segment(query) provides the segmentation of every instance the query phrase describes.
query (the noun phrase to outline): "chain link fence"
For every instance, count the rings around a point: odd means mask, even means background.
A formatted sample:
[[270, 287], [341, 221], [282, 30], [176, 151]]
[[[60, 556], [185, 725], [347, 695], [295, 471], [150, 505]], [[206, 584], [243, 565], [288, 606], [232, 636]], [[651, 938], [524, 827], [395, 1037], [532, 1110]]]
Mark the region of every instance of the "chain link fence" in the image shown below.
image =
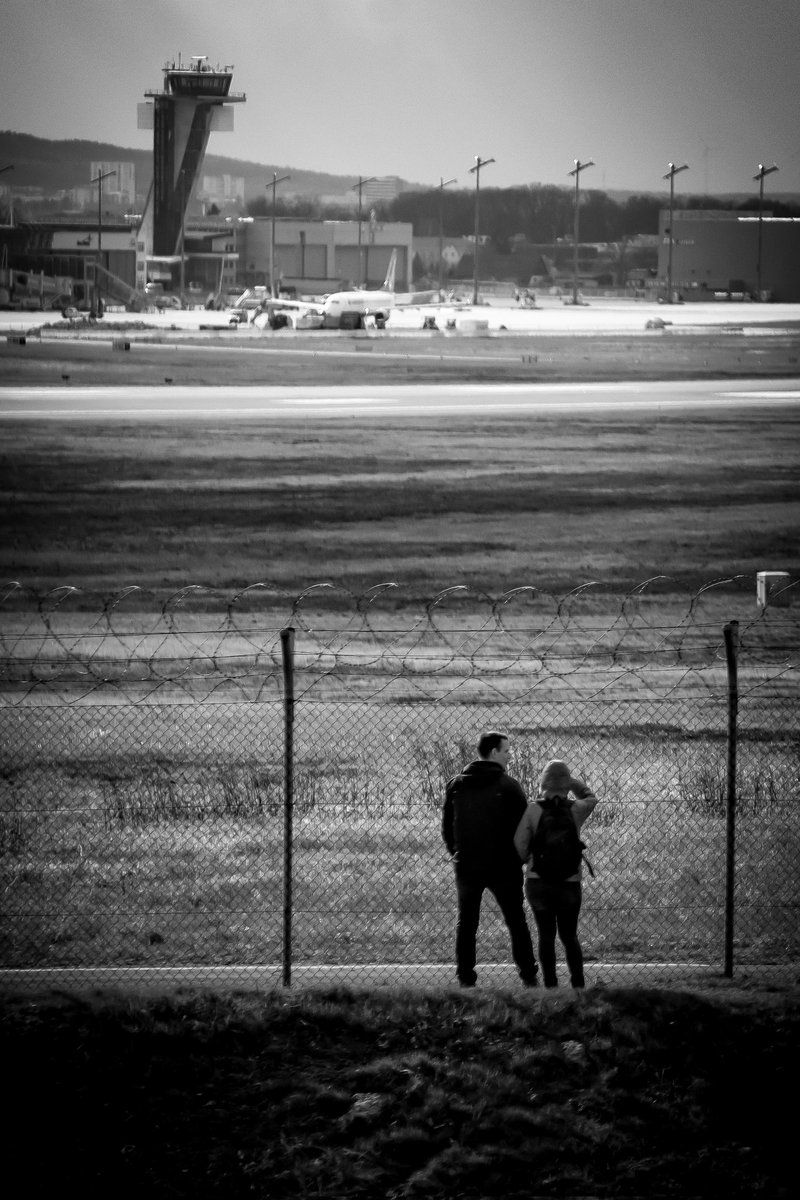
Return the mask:
[[[292, 598], [263, 583], [225, 600], [191, 587], [164, 601], [132, 588], [104, 601], [67, 587], [39, 598], [12, 584], [3, 594], [0, 655], [0, 967], [15, 981], [85, 977], [102, 983], [255, 983], [450, 984], [454, 980], [455, 887], [440, 831], [444, 782], [473, 757], [480, 732], [498, 727], [512, 739], [510, 771], [533, 797], [542, 764], [563, 757], [601, 799], [584, 832], [595, 877], [585, 881], [581, 928], [588, 982], [665, 980], [705, 969], [730, 975], [739, 968], [793, 978], [798, 962], [798, 800], [800, 781], [798, 581], [788, 578], [764, 605], [756, 602], [756, 579], [747, 575], [682, 594], [670, 580], [650, 580], [623, 596], [610, 597], [589, 584], [560, 597], [523, 587], [494, 599], [455, 586], [416, 606], [391, 584], [354, 596], [323, 584]], [[480, 982], [516, 984], [506, 929], [487, 893], [478, 943]]]

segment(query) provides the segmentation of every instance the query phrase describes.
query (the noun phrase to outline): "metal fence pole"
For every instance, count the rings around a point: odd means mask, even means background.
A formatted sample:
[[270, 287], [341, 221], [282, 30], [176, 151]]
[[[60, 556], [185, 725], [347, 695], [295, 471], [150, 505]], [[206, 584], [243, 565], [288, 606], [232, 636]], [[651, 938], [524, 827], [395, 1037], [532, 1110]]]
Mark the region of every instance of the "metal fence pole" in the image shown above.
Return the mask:
[[281, 639], [284, 687], [284, 855], [282, 979], [283, 985], [287, 987], [291, 985], [292, 946], [292, 861], [293, 839], [294, 763], [293, 735], [294, 731], [294, 628], [288, 627], [281, 630]]
[[725, 893], [724, 966], [724, 977], [733, 978], [734, 914], [736, 810], [737, 730], [738, 700], [738, 621], [730, 621], [724, 628], [728, 690], [727, 774], [726, 809], [726, 870]]

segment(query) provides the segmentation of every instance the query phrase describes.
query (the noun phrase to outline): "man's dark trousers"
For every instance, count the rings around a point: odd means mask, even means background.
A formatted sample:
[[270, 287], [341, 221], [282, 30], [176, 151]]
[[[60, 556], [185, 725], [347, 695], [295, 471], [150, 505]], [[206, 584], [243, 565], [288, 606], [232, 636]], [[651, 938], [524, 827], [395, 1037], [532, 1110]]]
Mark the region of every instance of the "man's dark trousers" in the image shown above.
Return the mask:
[[462, 984], [471, 985], [475, 983], [476, 943], [483, 893], [488, 889], [497, 901], [511, 937], [512, 954], [522, 980], [529, 985], [535, 983], [538, 969], [525, 916], [522, 869], [506, 870], [502, 874], [486, 875], [470, 873], [457, 873], [458, 916], [456, 930], [456, 957], [457, 977]]

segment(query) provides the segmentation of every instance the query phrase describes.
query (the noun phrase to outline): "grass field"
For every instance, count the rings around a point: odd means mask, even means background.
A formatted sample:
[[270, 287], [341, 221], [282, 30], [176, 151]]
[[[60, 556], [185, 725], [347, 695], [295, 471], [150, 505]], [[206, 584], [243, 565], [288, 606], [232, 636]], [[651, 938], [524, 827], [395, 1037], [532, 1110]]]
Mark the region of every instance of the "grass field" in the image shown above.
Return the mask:
[[791, 1096], [797, 1075], [800, 1016], [796, 992], [723, 996], [612, 989], [552, 1000], [532, 994], [371, 993], [341, 991], [267, 997], [195, 995], [156, 999], [44, 997], [6, 1000], [0, 1034], [6, 1084], [13, 1101], [3, 1125], [32, 1195], [72, 1190], [89, 1200], [103, 1196], [290, 1197], [479, 1200], [528, 1200], [532, 1197], [787, 1199], [796, 1186]]
[[1, 453], [0, 575], [40, 591], [67, 583], [108, 593], [132, 584], [164, 594], [190, 583], [230, 591], [265, 579], [293, 594], [326, 580], [360, 591], [385, 580], [397, 581], [412, 604], [456, 583], [494, 595], [524, 584], [564, 591], [591, 580], [618, 591], [661, 573], [695, 587], [721, 576], [772, 568], [798, 572], [797, 530], [800, 525], [800, 412], [766, 410], [692, 415], [542, 417], [526, 422], [506, 417], [449, 421], [431, 418], [413, 423], [329, 418], [321, 428], [302, 422], [97, 425], [16, 421], [5, 426]]
[[[495, 595], [523, 583], [564, 591], [591, 579], [618, 589], [661, 573], [696, 585], [718, 576], [775, 567], [796, 572], [800, 498], [800, 414], [766, 408], [760, 412], [550, 417], [399, 421], [377, 418], [282, 422], [115, 425], [7, 423], [0, 453], [0, 574], [38, 590], [68, 583], [109, 592], [133, 583], [160, 593], [191, 583], [232, 590], [266, 579], [293, 593], [328, 579], [358, 591], [387, 579], [399, 582], [412, 604], [455, 582]], [[259, 383], [304, 384], [629, 379], [797, 377], [800, 332], [727, 330], [571, 337], [519, 335], [473, 339], [325, 335], [281, 341], [172, 331], [132, 330], [130, 352], [114, 351], [107, 331], [69, 341], [58, 328], [23, 345], [0, 341], [0, 364], [6, 384], [119, 383]]]
[[[504, 716], [534, 765], [555, 753], [572, 755], [604, 796], [608, 818], [595, 835], [602, 874], [588, 928], [597, 955], [719, 957], [723, 867], [721, 707], [707, 721], [690, 710], [709, 689], [701, 674], [666, 705], [671, 671], [640, 678], [612, 671], [653, 642], [648, 623], [663, 626], [683, 668], [714, 660], [723, 622], [756, 611], [739, 584], [691, 608], [706, 643], [686, 642], [686, 595], [715, 577], [777, 567], [797, 573], [799, 415], [767, 409], [755, 413], [507, 418], [403, 421], [328, 419], [321, 429], [306, 422], [95, 425], [14, 422], [4, 429], [1, 571], [26, 585], [3, 605], [6, 640], [67, 688], [62, 709], [8, 710], [9, 771], [5, 784], [10, 900], [20, 918], [5, 951], [17, 963], [274, 961], [280, 936], [281, 731], [265, 724], [265, 705], [243, 704], [280, 673], [275, 648], [253, 659], [263, 623], [258, 592], [237, 605], [223, 644], [231, 680], [212, 705], [170, 706], [202, 686], [197, 678], [181, 693], [187, 661], [218, 687], [205, 655], [223, 642], [202, 619], [247, 585], [267, 579], [267, 604], [328, 579], [339, 589], [314, 593], [313, 605], [342, 610], [329, 634], [314, 634], [302, 689], [306, 705], [298, 754], [297, 954], [306, 961], [420, 954], [435, 961], [447, 956], [452, 895], [435, 820], [445, 765], [428, 781], [413, 749], [427, 740], [457, 746], [479, 720], [501, 720], [496, 708], [479, 718], [480, 699], [514, 701]], [[382, 357], [386, 342], [334, 358], [281, 351], [137, 345], [116, 355], [101, 342], [6, 347], [6, 360], [34, 383], [56, 364], [96, 381], [142, 379], [141, 370], [201, 369], [204, 382], [243, 380], [267, 363], [293, 382], [308, 382], [326, 371], [361, 380], [403, 370], [412, 378], [472, 378], [539, 369], [522, 343], [477, 340], [404, 346], [394, 360]], [[650, 373], [795, 369], [786, 340], [718, 333], [700, 338], [556, 339], [540, 352], [561, 354], [559, 369], [580, 376], [629, 372], [633, 350]], [[389, 578], [401, 585], [378, 600], [369, 621], [391, 625], [393, 608], [411, 620], [444, 586], [467, 584], [477, 620], [473, 649], [463, 649], [470, 604], [437, 610], [431, 643], [411, 633], [384, 659], [379, 638], [362, 640], [359, 662], [328, 678], [328, 666], [351, 625], [352, 595]], [[775, 898], [755, 865], [782, 853], [778, 820], [761, 821], [755, 811], [740, 893], [757, 917], [739, 928], [744, 953], [784, 957], [792, 937], [784, 893], [796, 875], [781, 865]], [[796, 776], [796, 744], [784, 736], [767, 771], [762, 740], [749, 742], [742, 764], [743, 795], [781, 794]], [[472, 684], [468, 682], [493, 596], [527, 583], [560, 594], [592, 579], [601, 586], [556, 612], [553, 596], [523, 597], [508, 608]], [[673, 576], [642, 609], [641, 638], [621, 602], [625, 589], [662, 572]], [[49, 617], [45, 640], [29, 594], [67, 583], [84, 589]], [[109, 637], [80, 637], [100, 620], [101, 600], [132, 583], [141, 588], [110, 615]], [[555, 710], [527, 695], [532, 670], [562, 676]], [[589, 645], [596, 667], [576, 708], [570, 659]], [[452, 701], [436, 709], [444, 669], [435, 656], [456, 643]], [[209, 590], [182, 602], [165, 623], [153, 615], [174, 590], [196, 582]], [[762, 690], [759, 729], [785, 730], [781, 695], [767, 709]], [[505, 953], [503, 932], [495, 926], [487, 935], [486, 956]], [[137, 706], [173, 672], [179, 679], [169, 694]], [[669, 858], [660, 852], [682, 834], [688, 804], [692, 832]], [[338, 884], [325, 896], [315, 881], [327, 865]], [[88, 708], [70, 707], [83, 686], [98, 689]], [[391, 854], [370, 869], [392, 822]], [[629, 708], [611, 717], [611, 698], [621, 690]], [[665, 897], [688, 916], [670, 924]], [[59, 798], [55, 814], [42, 812], [41, 796]], [[69, 897], [53, 918], [47, 896]], [[621, 627], [628, 639], [618, 653], [611, 646]], [[102, 708], [111, 695], [135, 706]], [[388, 678], [402, 660], [402, 686]], [[339, 931], [328, 941], [326, 911]]]
[[[440, 838], [440, 806], [445, 783], [475, 751], [464, 731], [498, 724], [511, 732], [515, 748], [512, 772], [532, 795], [541, 763], [557, 752], [589, 779], [602, 801], [586, 832], [596, 879], [587, 882], [584, 934], [592, 979], [592, 962], [722, 962], [725, 885], [725, 749], [719, 707], [684, 691], [682, 702], [548, 700], [488, 704], [316, 701], [312, 695], [298, 707], [293, 818], [293, 954], [296, 964], [446, 963], [452, 951], [453, 875]], [[0, 883], [5, 897], [0, 936], [3, 963], [16, 967], [186, 965], [279, 963], [282, 953], [285, 854], [281, 715], [279, 706], [255, 703], [103, 705], [102, 690], [90, 706], [52, 704], [0, 709], [5, 746], [0, 783]], [[790, 962], [799, 955], [794, 919], [800, 844], [789, 810], [800, 766], [800, 748], [787, 707], [768, 712], [761, 703], [757, 727], [743, 733], [740, 747], [736, 927], [736, 962]], [[480, 948], [481, 962], [507, 960], [507, 935], [488, 901]]]
[[[299, 960], [362, 962], [381, 944], [387, 958], [450, 960], [454, 892], [438, 836], [441, 779], [472, 750], [467, 732], [491, 715], [508, 723], [518, 755], [511, 768], [530, 788], [543, 757], [564, 752], [603, 798], [587, 834], [598, 879], [587, 883], [582, 929], [590, 979], [597, 958], [669, 957], [720, 962], [724, 860], [724, 722], [714, 658], [722, 622], [740, 614], [741, 583], [692, 608], [714, 630], [712, 647], [686, 635], [684, 595], [713, 578], [778, 567], [798, 575], [798, 421], [788, 411], [752, 415], [607, 418], [382, 425], [378, 422], [184, 427], [8, 424], [3, 430], [1, 574], [26, 585], [3, 605], [2, 632], [18, 680], [27, 655], [53, 680], [22, 703], [11, 682], [2, 709], [2, 957], [5, 964], [262, 962], [280, 952], [281, 736], [277, 685], [262, 704], [252, 702], [279, 672], [279, 660], [254, 654], [252, 639], [265, 609], [324, 579], [338, 583], [327, 609], [316, 592], [314, 669], [298, 729], [295, 949]], [[783, 1200], [796, 1189], [791, 1120], [800, 1018], [796, 987], [765, 988], [756, 971], [752, 992], [713, 987], [702, 996], [641, 988], [541, 997], [533, 992], [297, 992], [250, 996], [3, 996], [0, 1035], [11, 1112], [4, 1125], [13, 1161], [34, 1194], [76, 1189], [82, 1197], [240, 1196], [479, 1200], [577, 1196]], [[382, 358], [364, 345], [338, 360], [204, 352], [191, 347], [0, 346], [4, 382], [221, 381], [398, 379], [565, 378], [797, 376], [797, 342], [725, 334], [703, 341], [669, 337], [515, 345], [515, 362], [477, 362], [481, 347], [440, 343], [442, 362]], [[432, 697], [460, 679], [431, 679], [431, 641], [403, 635], [414, 669], [394, 696], [375, 670], [328, 679], [324, 666], [343, 643], [354, 592], [389, 578], [401, 583], [395, 602], [383, 595], [379, 625], [404, 608], [411, 617], [444, 586], [460, 582], [492, 596], [529, 582], [544, 590], [493, 636], [500, 667], [535, 635], [532, 662], [562, 671], [549, 631], [574, 609], [562, 653], [573, 654], [614, 613], [631, 638], [626, 652], [601, 639], [597, 673], [573, 696], [574, 674], [561, 680], [557, 703], [531, 704], [532, 679], [487, 671], [472, 692], [438, 707]], [[797, 838], [791, 807], [797, 792], [796, 683], [775, 665], [774, 636], [743, 685], [740, 838], [737, 863], [737, 962], [782, 961], [796, 940]], [[170, 666], [220, 643], [202, 617], [244, 585], [271, 579], [264, 607], [253, 592], [234, 611], [235, 677], [213, 703], [210, 678], [196, 703], [179, 682], [157, 702]], [[673, 633], [669, 664], [648, 675], [625, 672], [653, 639], [619, 603], [627, 586], [664, 572], [675, 579], [643, 616]], [[478, 620], [463, 606], [434, 614], [448, 645], [480, 642], [487, 609], [482, 598]], [[48, 612], [47, 636], [30, 594], [68, 582], [91, 593]], [[507, 938], [488, 905], [479, 942], [482, 959], [508, 960]], [[207, 591], [157, 619], [164, 599], [188, 583], [205, 583]], [[592, 578], [603, 586], [558, 610], [554, 598]], [[96, 599], [141, 585], [105, 619]], [[480, 706], [498, 686], [509, 689], [507, 709]]]
[[[422, 335], [316, 333], [293, 336], [262, 337], [226, 331], [206, 334], [177, 328], [103, 328], [101, 324], [77, 331], [51, 326], [26, 336], [25, 345], [0, 341], [0, 367], [6, 385], [62, 385], [65, 376], [71, 384], [163, 384], [166, 379], [175, 384], [206, 386], [237, 384], [326, 385], [418, 382], [445, 383], [499, 381], [516, 382], [578, 380], [796, 377], [800, 372], [800, 321], [794, 319], [792, 328], [750, 330], [734, 324], [721, 328], [594, 334], [510, 333], [477, 338]], [[128, 341], [129, 350], [119, 351], [113, 342]]]

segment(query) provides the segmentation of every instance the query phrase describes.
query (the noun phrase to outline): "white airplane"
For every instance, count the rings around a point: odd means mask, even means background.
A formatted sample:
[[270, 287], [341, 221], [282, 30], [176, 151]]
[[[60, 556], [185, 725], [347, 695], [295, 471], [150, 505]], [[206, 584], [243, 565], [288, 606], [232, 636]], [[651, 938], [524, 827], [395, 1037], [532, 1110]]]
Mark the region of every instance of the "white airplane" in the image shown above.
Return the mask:
[[370, 317], [377, 321], [386, 320], [393, 308], [430, 303], [438, 295], [438, 291], [398, 293], [394, 290], [397, 264], [397, 249], [392, 252], [385, 279], [379, 289], [356, 289], [332, 293], [322, 298], [319, 302], [287, 300], [266, 301], [266, 305], [275, 313], [284, 312], [289, 316], [294, 312], [305, 315], [311, 320], [316, 316], [322, 318], [322, 323], [329, 328], [339, 327], [343, 319]]
[[397, 263], [397, 249], [392, 251], [385, 281], [380, 288], [375, 290], [361, 289], [336, 292], [326, 297], [322, 306], [326, 324], [340, 323], [342, 315], [353, 314], [385, 320], [394, 308], [430, 303], [438, 294], [437, 290], [421, 292], [398, 293], [395, 289], [395, 282]]

